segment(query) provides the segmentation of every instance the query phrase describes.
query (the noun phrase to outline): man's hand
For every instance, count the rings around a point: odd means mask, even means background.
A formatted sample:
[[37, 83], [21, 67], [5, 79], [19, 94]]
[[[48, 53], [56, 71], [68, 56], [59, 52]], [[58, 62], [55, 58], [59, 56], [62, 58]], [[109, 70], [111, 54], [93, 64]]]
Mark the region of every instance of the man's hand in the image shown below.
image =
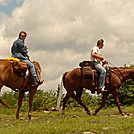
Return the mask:
[[28, 61], [30, 59], [28, 55], [26, 58]]
[[107, 64], [108, 64], [108, 61], [107, 60], [103, 60], [102, 63]]

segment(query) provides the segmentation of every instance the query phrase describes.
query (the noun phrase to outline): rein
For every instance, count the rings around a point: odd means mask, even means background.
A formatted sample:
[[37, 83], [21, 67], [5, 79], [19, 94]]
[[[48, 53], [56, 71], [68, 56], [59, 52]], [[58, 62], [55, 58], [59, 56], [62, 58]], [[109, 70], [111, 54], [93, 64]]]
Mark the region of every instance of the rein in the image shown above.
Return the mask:
[[[108, 63], [112, 65], [112, 66], [116, 68], [123, 78], [125, 78], [121, 71], [110, 62], [108, 60]], [[113, 70], [110, 70], [117, 75], [121, 82], [122, 82], [122, 78], [121, 80], [120, 75]]]

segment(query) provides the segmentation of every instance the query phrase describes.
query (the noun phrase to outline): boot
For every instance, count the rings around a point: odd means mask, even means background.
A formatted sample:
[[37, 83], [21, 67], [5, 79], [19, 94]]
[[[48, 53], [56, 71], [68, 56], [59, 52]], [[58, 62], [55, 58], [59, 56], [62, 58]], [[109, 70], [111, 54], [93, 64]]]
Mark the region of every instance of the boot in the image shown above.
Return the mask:
[[37, 77], [38, 76], [33, 76], [33, 80], [34, 84], [33, 82], [32, 86], [38, 86], [39, 85], [39, 81]]
[[37, 76], [33, 76], [33, 78], [34, 84], [33, 82], [32, 86], [36, 86], [40, 85], [45, 81], [43, 80], [38, 80], [38, 77]]
[[39, 86], [40, 85], [45, 81], [43, 80], [39, 80], [38, 84], [39, 82]]
[[39, 70], [36, 70], [37, 74], [37, 78], [40, 86], [43, 82], [45, 81], [43, 80], [42, 80], [39, 72], [37, 71]]

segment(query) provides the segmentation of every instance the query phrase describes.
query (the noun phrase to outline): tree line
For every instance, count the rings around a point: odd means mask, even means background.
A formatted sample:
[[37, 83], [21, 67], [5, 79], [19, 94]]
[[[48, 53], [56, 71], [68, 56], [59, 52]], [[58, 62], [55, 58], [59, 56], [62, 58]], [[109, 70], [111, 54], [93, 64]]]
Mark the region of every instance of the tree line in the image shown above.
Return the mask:
[[[58, 99], [57, 91], [53, 90], [45, 91], [41, 89], [39, 89], [35, 95], [33, 102], [33, 110], [36, 111], [48, 110], [53, 107], [55, 108], [57, 103], [57, 97]], [[119, 95], [119, 99], [122, 106], [127, 106], [134, 105], [134, 82], [133, 80], [129, 80], [122, 84], [121, 88], [120, 86]], [[86, 90], [83, 90], [82, 99], [83, 103], [85, 104], [89, 107], [97, 107], [101, 102], [101, 95], [92, 95], [86, 92]], [[12, 92], [7, 91], [9, 92], [4, 92], [1, 97], [3, 101], [4, 99], [6, 102], [10, 107], [11, 108], [15, 108], [16, 110], [17, 106], [18, 96], [18, 92], [10, 91]], [[25, 94], [22, 105], [21, 111], [27, 111], [28, 105], [29, 93], [27, 94]], [[110, 107], [112, 107], [116, 105], [114, 100], [112, 97], [112, 95], [110, 95], [107, 102], [105, 106], [105, 108]], [[70, 108], [76, 107], [80, 107], [80, 105], [76, 102], [74, 101], [70, 98], [68, 102], [67, 103], [67, 107]], [[62, 105], [62, 99], [61, 101], [61, 107]]]

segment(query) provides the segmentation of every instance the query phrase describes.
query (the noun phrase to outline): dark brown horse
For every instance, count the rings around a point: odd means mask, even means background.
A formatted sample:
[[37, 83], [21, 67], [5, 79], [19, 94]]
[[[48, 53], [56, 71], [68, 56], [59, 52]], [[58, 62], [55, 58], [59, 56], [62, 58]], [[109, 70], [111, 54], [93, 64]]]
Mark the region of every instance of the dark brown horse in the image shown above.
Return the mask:
[[[25, 82], [23, 81], [25, 81], [25, 77], [15, 72], [14, 72], [11, 62], [7, 60], [1, 59], [0, 62], [0, 90], [4, 85], [12, 89], [23, 89], [22, 88]], [[27, 82], [24, 89], [22, 90], [23, 91], [19, 90], [18, 105], [17, 111], [16, 114], [16, 118], [19, 119], [19, 114], [20, 108], [22, 104], [22, 100], [26, 91], [29, 91], [30, 96], [29, 97], [29, 107], [28, 116], [30, 121], [32, 113], [32, 106], [33, 98], [37, 90], [37, 86], [33, 87], [32, 86], [32, 81], [30, 77], [30, 81]], [[33, 63], [38, 70], [39, 73], [41, 73], [41, 68], [38, 62], [33, 62]]]
[[[67, 102], [70, 97], [74, 99], [84, 108], [87, 113], [87, 114], [91, 115], [91, 114], [88, 108], [82, 103], [81, 98], [82, 92], [84, 87], [85, 88], [89, 90], [92, 90], [93, 88], [92, 84], [91, 79], [85, 79], [83, 76], [80, 68], [76, 68], [72, 70], [64, 73], [63, 78], [63, 84], [67, 92], [66, 95], [63, 100], [63, 105], [62, 112], [64, 113], [65, 106]], [[111, 78], [108, 85], [106, 85], [106, 90], [107, 88], [108, 92], [103, 94], [102, 98], [102, 102], [100, 106], [95, 111], [94, 115], [96, 115], [105, 104], [109, 94], [112, 94], [115, 101], [117, 105], [119, 111], [121, 115], [124, 115], [120, 107], [120, 105], [118, 97], [118, 92], [120, 85], [128, 79], [134, 79], [134, 68], [122, 67], [115, 67], [110, 69], [112, 70], [111, 74]]]

